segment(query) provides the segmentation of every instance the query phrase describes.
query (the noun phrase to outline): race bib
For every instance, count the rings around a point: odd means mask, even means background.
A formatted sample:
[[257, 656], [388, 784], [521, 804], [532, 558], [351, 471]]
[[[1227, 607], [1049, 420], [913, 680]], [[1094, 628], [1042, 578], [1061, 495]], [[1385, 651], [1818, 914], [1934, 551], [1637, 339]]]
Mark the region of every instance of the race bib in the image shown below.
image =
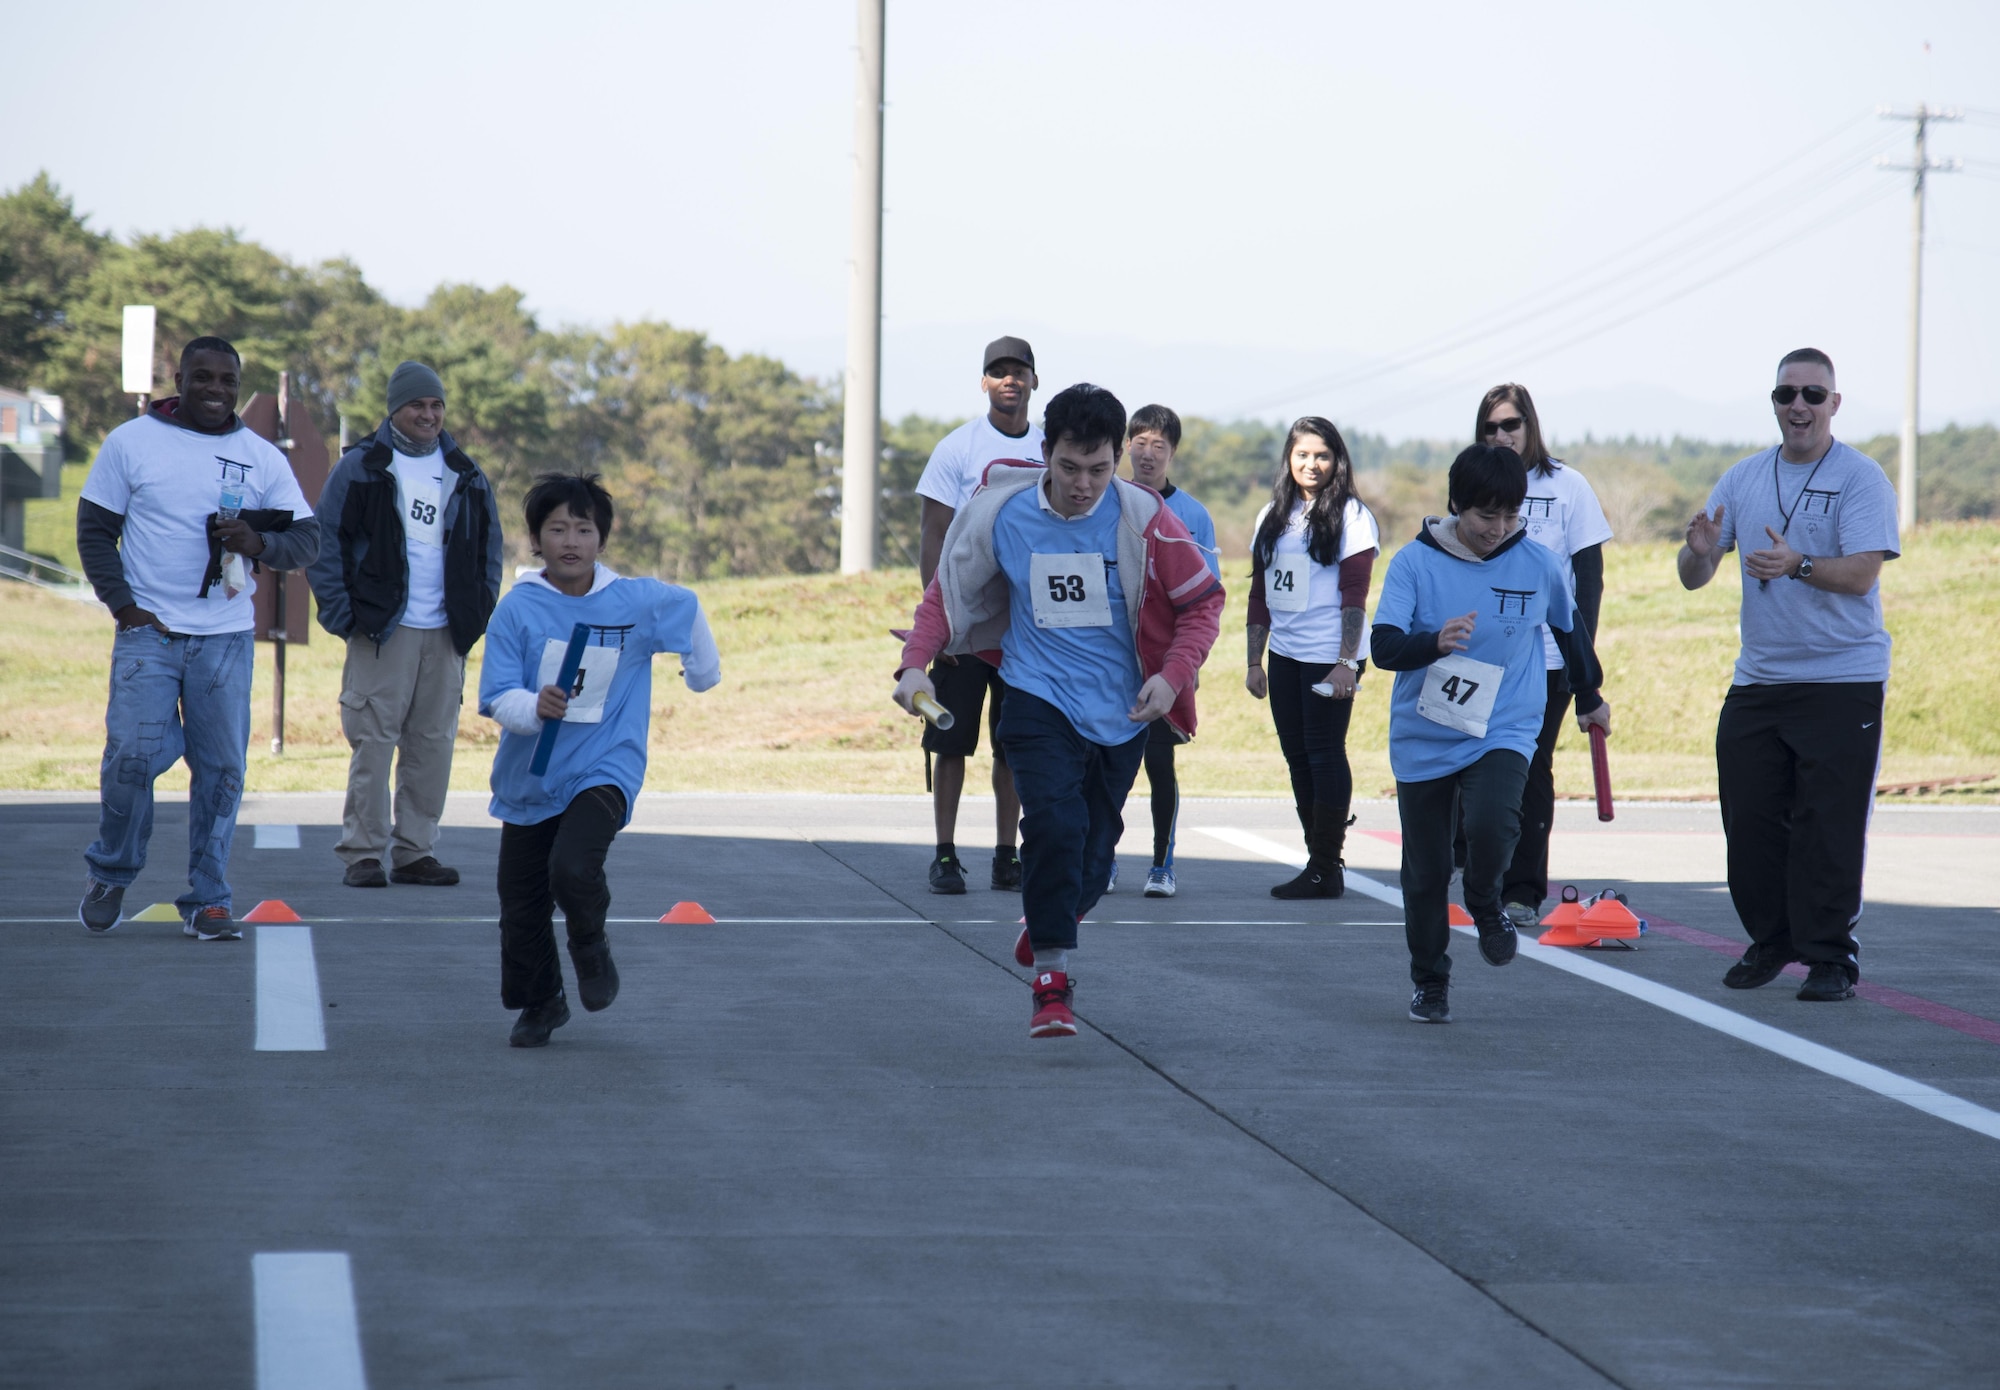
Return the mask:
[[1474, 738], [1484, 738], [1505, 669], [1501, 666], [1473, 660], [1461, 654], [1443, 656], [1427, 668], [1424, 683], [1418, 697], [1417, 710], [1420, 715], [1436, 723], [1468, 734]]
[[397, 473], [398, 501], [408, 540], [440, 549], [444, 544], [442, 521], [442, 480], [438, 478], [410, 478], [400, 469]]
[[1310, 560], [1305, 555], [1275, 556], [1266, 572], [1266, 600], [1271, 611], [1302, 612], [1308, 608], [1310, 599]]
[[[563, 722], [598, 723], [603, 721], [605, 702], [617, 669], [620, 653], [616, 647], [585, 646], [575, 680], [572, 682]], [[568, 645], [565, 640], [548, 639], [540, 664], [536, 684], [536, 690], [557, 683]]]
[[1101, 627], [1112, 625], [1105, 565], [1102, 553], [1048, 554], [1031, 554], [1030, 588], [1036, 625], [1044, 628]]

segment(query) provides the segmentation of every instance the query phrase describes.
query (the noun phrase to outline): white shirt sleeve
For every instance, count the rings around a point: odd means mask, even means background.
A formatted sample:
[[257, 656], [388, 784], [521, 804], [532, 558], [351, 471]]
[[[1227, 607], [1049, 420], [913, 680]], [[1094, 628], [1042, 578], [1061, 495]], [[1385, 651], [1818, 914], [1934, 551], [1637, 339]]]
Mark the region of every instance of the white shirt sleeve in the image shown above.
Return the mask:
[[1343, 560], [1371, 549], [1379, 549], [1379, 526], [1369, 508], [1357, 498], [1347, 503], [1343, 518], [1341, 544], [1337, 560]]
[[697, 607], [691, 630], [690, 650], [683, 658], [683, 680], [689, 690], [698, 693], [712, 688], [719, 683], [721, 676], [719, 653], [704, 612]]
[[543, 722], [535, 711], [540, 692], [514, 688], [501, 693], [490, 702], [490, 717], [509, 732], [530, 736], [539, 735]]
[[121, 516], [126, 515], [130, 504], [130, 486], [125, 467], [125, 453], [122, 443], [115, 433], [105, 439], [88, 473], [80, 498]]
[[955, 510], [961, 506], [968, 490], [964, 481], [963, 434], [955, 429], [935, 446], [915, 489], [918, 495], [938, 502]]
[[1570, 556], [1586, 548], [1603, 544], [1613, 538], [1613, 532], [1594, 490], [1583, 475], [1572, 471], [1572, 500], [1568, 510], [1566, 543]]

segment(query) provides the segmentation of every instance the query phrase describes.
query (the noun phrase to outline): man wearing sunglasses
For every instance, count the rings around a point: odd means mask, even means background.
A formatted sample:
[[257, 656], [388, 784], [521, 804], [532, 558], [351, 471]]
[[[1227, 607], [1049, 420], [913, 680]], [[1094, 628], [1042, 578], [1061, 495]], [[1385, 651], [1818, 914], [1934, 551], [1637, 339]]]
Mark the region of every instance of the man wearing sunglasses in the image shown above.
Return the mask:
[[1809, 966], [1801, 1001], [1851, 999], [1858, 976], [1858, 946], [1853, 929], [1861, 914], [1865, 838], [1879, 762], [1890, 639], [1884, 625], [1878, 583], [1883, 562], [1900, 554], [1895, 493], [1878, 463], [1832, 438], [1832, 420], [1840, 405], [1833, 365], [1825, 353], [1805, 347], [1782, 358], [1772, 399], [1783, 442], [1733, 465], [1689, 524], [1677, 565], [1684, 588], [1697, 590], [1714, 577], [1724, 555], [1744, 541], [1739, 659], [1717, 726], [1718, 784], [1732, 900], [1752, 944], [1723, 978], [1729, 988], [1752, 989], [1772, 981], [1793, 960]]

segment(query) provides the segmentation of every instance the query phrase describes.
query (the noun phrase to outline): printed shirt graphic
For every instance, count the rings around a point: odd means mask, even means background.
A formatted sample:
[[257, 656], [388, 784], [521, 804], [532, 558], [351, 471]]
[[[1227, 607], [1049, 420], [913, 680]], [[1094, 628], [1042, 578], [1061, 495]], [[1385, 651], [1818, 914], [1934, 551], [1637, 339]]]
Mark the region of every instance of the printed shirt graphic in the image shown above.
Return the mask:
[[[1545, 547], [1565, 561], [1565, 571], [1571, 575], [1571, 589], [1574, 594], [1574, 576], [1567, 563], [1577, 552], [1613, 539], [1613, 531], [1592, 488], [1582, 474], [1564, 464], [1546, 476], [1530, 470], [1521, 515], [1528, 539]], [[1545, 667], [1550, 670], [1562, 669], [1563, 660], [1554, 640], [1545, 627], [1543, 634]]]
[[80, 497], [126, 518], [119, 551], [137, 605], [154, 613], [171, 630], [192, 636], [247, 631], [254, 627], [252, 600], [258, 577], [232, 599], [220, 583], [199, 597], [209, 558], [207, 518], [217, 510], [224, 479], [242, 485], [242, 508], [290, 511], [296, 520], [313, 516], [281, 451], [246, 428], [217, 436], [183, 428], [149, 414], [113, 429], [99, 450]]
[[[1893, 559], [1900, 553], [1896, 495], [1879, 463], [1837, 441], [1815, 471], [1815, 465], [1785, 463], [1772, 448], [1736, 463], [1717, 484], [1705, 504], [1709, 516], [1722, 504], [1722, 543], [1743, 555], [1771, 546], [1765, 527], [1784, 535], [1791, 548], [1816, 559], [1880, 550]], [[1763, 584], [1743, 572], [1739, 630], [1742, 639], [1733, 684], [1860, 682], [1889, 679], [1891, 640], [1883, 621], [1879, 584], [1864, 595], [1834, 594], [1788, 577]]]
[[[1010, 687], [1023, 690], [1058, 707], [1083, 738], [1111, 747], [1145, 735], [1150, 726], [1127, 718], [1142, 683], [1117, 560], [1121, 507], [1114, 489], [1108, 490], [1090, 514], [1066, 520], [1047, 506], [1043, 485], [1022, 490], [1001, 508], [994, 523], [994, 552], [1009, 585], [1010, 623], [1002, 644], [1002, 676]], [[1084, 594], [1093, 610], [1097, 599], [1091, 583], [1101, 560], [1107, 623], [1076, 626], [1043, 626], [1034, 621], [1037, 605], [1033, 584], [1038, 558], [1070, 555], [1086, 559]], [[1043, 610], [1054, 606], [1045, 592]]]
[[1031, 423], [1022, 437], [1007, 436], [992, 425], [989, 415], [983, 413], [946, 435], [934, 449], [915, 489], [919, 496], [935, 500], [956, 510], [963, 507], [980, 484], [986, 466], [998, 459], [1023, 459], [1040, 464], [1043, 458], [1043, 429]]
[[[1338, 562], [1379, 546], [1379, 528], [1371, 511], [1358, 499], [1350, 499], [1345, 507], [1336, 564], [1317, 565], [1308, 554], [1309, 534], [1303, 502], [1295, 504], [1289, 523], [1278, 539], [1272, 563], [1285, 567], [1293, 574], [1295, 608], [1282, 608], [1268, 569], [1266, 575], [1266, 602], [1271, 611], [1270, 651], [1304, 663], [1331, 663], [1340, 657], [1341, 623]], [[1370, 653], [1368, 625], [1364, 622], [1355, 659], [1366, 659]], [[1271, 507], [1267, 503], [1254, 521], [1251, 533], [1255, 537]]]
[[396, 482], [398, 505], [405, 534], [409, 589], [402, 625], [416, 629], [434, 629], [447, 627], [444, 586], [444, 510], [454, 484], [441, 447], [428, 456], [412, 457], [397, 451], [392, 455], [391, 470]]
[[1476, 612], [1475, 626], [1463, 658], [1504, 671], [1481, 737], [1424, 717], [1418, 705], [1430, 675], [1428, 668], [1396, 672], [1391, 702], [1389, 748], [1392, 771], [1398, 782], [1429, 781], [1458, 772], [1494, 749], [1508, 749], [1531, 759], [1544, 715], [1547, 691], [1540, 636], [1543, 623], [1568, 631], [1575, 613], [1564, 562], [1542, 547], [1523, 538], [1485, 562], [1462, 561], [1420, 540], [1403, 546], [1390, 562], [1374, 621], [1408, 632], [1437, 631], [1452, 618]]
[[510, 689], [540, 690], [551, 644], [557, 649], [556, 666], [575, 623], [591, 627], [585, 668], [607, 680], [595, 687], [587, 679], [579, 703], [596, 714], [595, 720], [564, 721], [545, 777], [536, 778], [529, 769], [537, 737], [503, 730], [492, 770], [490, 814], [513, 824], [536, 824], [563, 811], [577, 794], [594, 785], [617, 785], [625, 796], [629, 815], [645, 777], [651, 708], [652, 656], [667, 652], [682, 653], [689, 688], [706, 689], [719, 673], [699, 600], [692, 591], [649, 578], [621, 578], [600, 566], [598, 584], [587, 597], [566, 596], [538, 576], [522, 579], [502, 597], [488, 626], [480, 686], [480, 711], [490, 714], [493, 701]]

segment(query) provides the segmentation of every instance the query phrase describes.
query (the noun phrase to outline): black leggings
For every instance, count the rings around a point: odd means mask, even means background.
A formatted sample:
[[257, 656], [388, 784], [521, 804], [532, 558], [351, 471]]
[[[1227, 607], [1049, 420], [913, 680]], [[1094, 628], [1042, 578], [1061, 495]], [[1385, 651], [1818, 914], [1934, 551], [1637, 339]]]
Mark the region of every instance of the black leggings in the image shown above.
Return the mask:
[[603, 866], [609, 847], [625, 819], [626, 803], [622, 790], [609, 784], [585, 788], [557, 815], [531, 826], [503, 822], [499, 850], [498, 881], [502, 959], [502, 1002], [507, 1009], [520, 1009], [544, 1002], [562, 990], [562, 978], [553, 929], [553, 908], [562, 906], [572, 947], [603, 939], [611, 898]]
[[1309, 833], [1314, 802], [1338, 808], [1348, 807], [1352, 796], [1352, 776], [1345, 743], [1354, 701], [1313, 695], [1310, 686], [1327, 680], [1333, 663], [1304, 663], [1272, 651], [1267, 666], [1268, 699], [1280, 747], [1287, 762], [1296, 808]]
[[1149, 732], [1143, 763], [1150, 787], [1150, 805], [1154, 830], [1153, 867], [1170, 866], [1175, 845], [1179, 800], [1174, 749], [1179, 740], [1164, 718], [1156, 721]]

